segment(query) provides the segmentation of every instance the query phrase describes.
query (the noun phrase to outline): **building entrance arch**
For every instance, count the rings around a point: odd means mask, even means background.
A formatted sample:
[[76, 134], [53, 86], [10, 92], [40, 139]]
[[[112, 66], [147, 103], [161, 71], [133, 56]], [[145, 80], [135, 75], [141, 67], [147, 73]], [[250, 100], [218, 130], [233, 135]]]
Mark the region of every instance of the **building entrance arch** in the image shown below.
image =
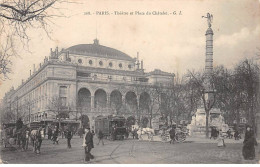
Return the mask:
[[82, 113], [87, 112], [91, 110], [91, 92], [86, 88], [81, 88], [78, 93], [77, 105], [77, 109]]
[[150, 111], [149, 112], [150, 108], [149, 107], [151, 103], [150, 95], [146, 92], [142, 92], [144, 93], [141, 93], [139, 103], [139, 108], [142, 113], [146, 113], [151, 114], [149, 113]]
[[110, 97], [110, 106], [112, 109], [112, 110], [116, 111], [116, 114], [118, 114], [122, 106], [122, 94], [117, 90], [115, 90], [111, 92]]
[[138, 104], [137, 103], [137, 97], [135, 93], [131, 91], [130, 91], [128, 92], [127, 92], [125, 97], [126, 105], [126, 109], [128, 113], [135, 114], [137, 113]]
[[94, 95], [94, 108], [105, 108], [107, 104], [107, 96], [106, 92], [102, 89], [98, 89], [98, 91], [97, 89]]

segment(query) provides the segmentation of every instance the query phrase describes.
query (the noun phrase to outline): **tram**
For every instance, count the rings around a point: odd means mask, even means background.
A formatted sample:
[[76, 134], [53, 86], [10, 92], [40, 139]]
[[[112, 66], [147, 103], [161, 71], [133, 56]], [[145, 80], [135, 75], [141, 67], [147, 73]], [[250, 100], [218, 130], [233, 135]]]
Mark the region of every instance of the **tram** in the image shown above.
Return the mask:
[[97, 135], [100, 130], [101, 130], [104, 135], [104, 137], [108, 138], [112, 140], [117, 140], [115, 139], [123, 140], [127, 135], [126, 120], [124, 117], [120, 116], [114, 116], [110, 115], [108, 116], [99, 116], [95, 118], [95, 132]]

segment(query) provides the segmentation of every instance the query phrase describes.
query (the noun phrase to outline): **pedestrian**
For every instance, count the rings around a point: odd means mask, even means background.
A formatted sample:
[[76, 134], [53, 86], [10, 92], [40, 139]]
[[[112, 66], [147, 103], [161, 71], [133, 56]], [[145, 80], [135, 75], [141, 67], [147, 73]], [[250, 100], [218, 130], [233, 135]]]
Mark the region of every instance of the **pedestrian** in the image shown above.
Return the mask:
[[70, 150], [71, 146], [71, 140], [73, 135], [71, 129], [72, 128], [68, 128], [67, 133], [67, 148], [69, 148]]
[[231, 129], [230, 129], [227, 131], [227, 135], [230, 140], [232, 137], [231, 133]]
[[176, 134], [175, 129], [173, 125], [170, 131], [169, 130], [170, 137], [171, 141], [170, 139], [170, 144], [173, 143], [174, 145], [175, 139], [175, 132]]
[[99, 130], [98, 134], [98, 138], [99, 140], [97, 145], [99, 145], [100, 141], [102, 141], [102, 145], [104, 145], [103, 137], [104, 137], [102, 130]]
[[50, 140], [52, 137], [52, 129], [48, 127], [48, 139]]
[[235, 140], [239, 140], [239, 135], [240, 135], [238, 130], [236, 129], [234, 134], [234, 138]]
[[83, 136], [83, 128], [79, 128], [78, 130], [78, 134], [80, 137], [81, 139]]
[[138, 139], [139, 141], [144, 139], [142, 137], [143, 129], [141, 126], [137, 132], [138, 136]]
[[22, 129], [20, 130], [21, 132], [20, 139], [22, 143], [22, 151], [25, 151], [26, 149], [26, 137], [27, 127], [24, 125]]
[[56, 144], [54, 143], [58, 144], [59, 139], [58, 138], [58, 134], [59, 132], [57, 127], [55, 125], [55, 128], [53, 134], [53, 144]]
[[224, 139], [224, 137], [221, 130], [220, 129], [219, 134], [218, 142], [217, 146], [220, 147], [226, 147]]
[[116, 140], [116, 129], [115, 125], [113, 125], [111, 131], [111, 138], [113, 141]]
[[211, 135], [210, 140], [211, 138], [216, 139], [217, 137], [217, 131], [215, 127], [212, 127], [211, 130]]
[[251, 160], [255, 159], [255, 145], [257, 145], [256, 139], [254, 133], [254, 132], [251, 126], [247, 126], [246, 132], [245, 135], [245, 140], [244, 138], [242, 153], [245, 160]]
[[90, 128], [85, 128], [85, 134], [83, 140], [83, 145], [85, 152], [85, 161], [90, 161], [90, 159], [94, 159], [94, 157], [91, 153], [91, 149], [94, 148], [93, 140], [93, 136], [91, 132], [90, 133]]

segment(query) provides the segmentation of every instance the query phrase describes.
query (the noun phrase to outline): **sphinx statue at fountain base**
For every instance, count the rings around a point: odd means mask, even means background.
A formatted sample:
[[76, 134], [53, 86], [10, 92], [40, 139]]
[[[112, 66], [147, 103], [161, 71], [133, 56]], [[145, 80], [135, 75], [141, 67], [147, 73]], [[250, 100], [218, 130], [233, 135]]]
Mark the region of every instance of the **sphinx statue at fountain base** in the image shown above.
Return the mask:
[[[192, 136], [205, 137], [206, 133], [206, 113], [204, 109], [202, 108], [198, 108], [194, 116], [192, 116], [192, 118], [191, 125], [190, 123], [187, 127], [188, 130], [189, 128], [189, 135]], [[225, 124], [223, 116], [222, 117], [220, 109], [216, 108], [212, 108], [210, 111], [209, 120], [209, 132], [211, 131], [211, 127], [215, 127], [219, 130], [222, 130], [222, 132], [226, 132], [228, 129], [229, 128], [227, 124]]]

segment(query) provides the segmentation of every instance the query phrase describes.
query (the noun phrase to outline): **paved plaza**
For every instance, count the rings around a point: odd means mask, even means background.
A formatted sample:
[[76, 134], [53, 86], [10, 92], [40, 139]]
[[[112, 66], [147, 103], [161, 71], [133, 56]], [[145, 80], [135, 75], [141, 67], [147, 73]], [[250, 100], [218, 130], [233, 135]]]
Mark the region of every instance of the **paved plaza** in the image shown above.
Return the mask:
[[[231, 138], [226, 140], [227, 146], [226, 148], [218, 148], [216, 142], [217, 141], [206, 139], [203, 140], [194, 138], [188, 138], [185, 143], [178, 143], [172, 144], [154, 141], [152, 142], [129, 139], [121, 141], [113, 141], [105, 140], [105, 145], [96, 145], [98, 139], [94, 138], [95, 147], [92, 151], [92, 153], [96, 158], [89, 163], [98, 164], [122, 164], [126, 163], [133, 164], [153, 164], [166, 164], [175, 163], [179, 164], [188, 163], [196, 163], [194, 164], [203, 163], [222, 163], [226, 164], [235, 163], [259, 163], [259, 145], [256, 149], [257, 157], [258, 160], [250, 161], [243, 160], [242, 153], [242, 140], [234, 142]], [[8, 163], [12, 164], [17, 163], [19, 164], [24, 163], [33, 164], [31, 163], [50, 164], [74, 164], [85, 163], [83, 160], [84, 154], [82, 146], [82, 139], [76, 136], [72, 140], [72, 149], [67, 149], [66, 144], [66, 139], [60, 139], [59, 145], [53, 145], [50, 140], [44, 139], [42, 145], [41, 154], [39, 155], [34, 154], [32, 150], [32, 146], [30, 146], [28, 151], [23, 152], [18, 148], [5, 148], [1, 147], [1, 157], [2, 163]]]

